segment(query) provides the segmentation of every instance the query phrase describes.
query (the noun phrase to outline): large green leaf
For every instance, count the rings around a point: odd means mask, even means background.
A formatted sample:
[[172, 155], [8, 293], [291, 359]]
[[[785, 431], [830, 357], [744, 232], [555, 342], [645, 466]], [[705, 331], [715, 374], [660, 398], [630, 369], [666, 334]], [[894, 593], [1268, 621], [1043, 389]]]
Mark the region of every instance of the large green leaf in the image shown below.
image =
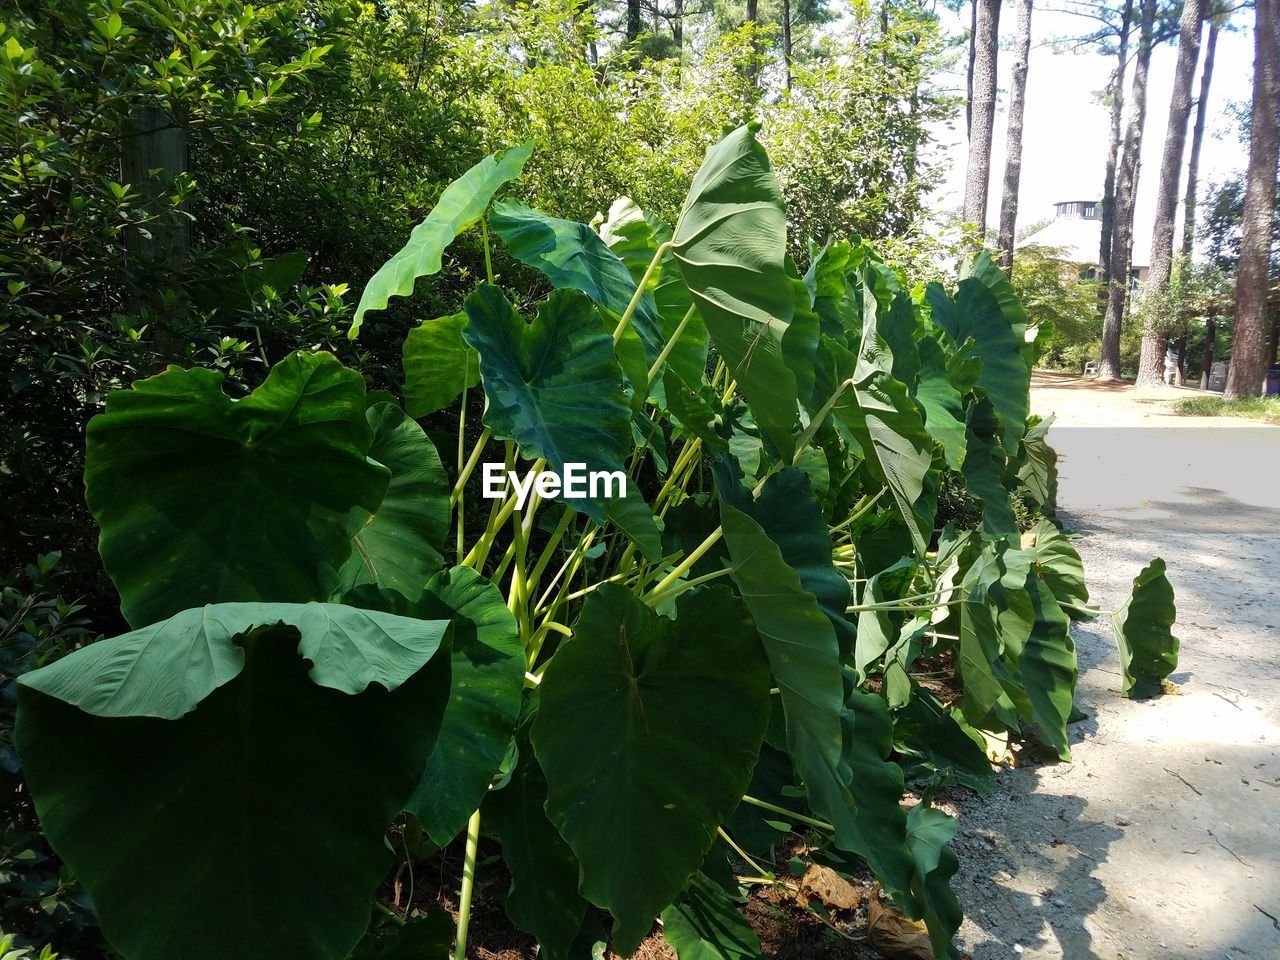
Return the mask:
[[[170, 669], [197, 663], [199, 653], [233, 642], [177, 645], [189, 654], [177, 664], [135, 656], [130, 679], [118, 688], [150, 687], [117, 702], [91, 705], [117, 715], [93, 715], [58, 698], [59, 686], [36, 679], [20, 684], [16, 742], [43, 831], [92, 899], [106, 938], [117, 953], [133, 960], [226, 960], [343, 960], [369, 924], [371, 898], [394, 861], [384, 833], [418, 782], [440, 723], [449, 684], [447, 656], [422, 664], [436, 649], [425, 639], [443, 626], [411, 621], [393, 631], [381, 628], [398, 619], [354, 611], [364, 626], [348, 635], [316, 641], [318, 612], [309, 607], [299, 627], [265, 627], [239, 636], [240, 669], [179, 719], [119, 715], [123, 703], [134, 712], [175, 702], [160, 690], [176, 682]], [[389, 692], [380, 683], [405, 674], [412, 660], [419, 668]], [[79, 671], [86, 658], [75, 654], [53, 666]], [[249, 622], [275, 622], [278, 606], [264, 605], [273, 617], [245, 616]], [[97, 662], [97, 671], [112, 676], [119, 663]], [[400, 643], [405, 636], [422, 641], [412, 654]]]
[[1017, 524], [1012, 509], [1009, 491], [1005, 485], [1007, 457], [1000, 440], [1000, 425], [993, 406], [988, 398], [982, 397], [968, 408], [966, 419], [966, 454], [961, 469], [966, 482], [966, 492], [982, 502], [982, 532], [993, 540], [1003, 537], [1012, 538], [1017, 535]]
[[1034, 415], [1029, 418], [1027, 430], [1020, 442], [1019, 454], [1014, 464], [1015, 474], [1022, 484], [1023, 488], [1047, 514], [1052, 515], [1056, 512], [1057, 489], [1058, 484], [1057, 453], [1047, 442], [1047, 433], [1054, 420], [1053, 414], [1042, 419]]
[[1059, 603], [1069, 607], [1064, 611], [1073, 619], [1085, 619], [1090, 615], [1080, 609], [1088, 603], [1089, 595], [1085, 582], [1083, 564], [1079, 555], [1069, 540], [1051, 520], [1040, 518], [1033, 529], [1036, 568]]
[[827, 524], [808, 477], [797, 467], [787, 467], [766, 479], [758, 498], [749, 506], [749, 513], [777, 546], [784, 562], [794, 570], [803, 588], [813, 596], [833, 627], [842, 656], [852, 648], [855, 630], [845, 611], [850, 595], [849, 581], [835, 569], [832, 560], [833, 545]]
[[695, 874], [678, 900], [662, 912], [664, 938], [676, 950], [679, 960], [750, 960], [761, 956], [761, 946], [758, 936], [736, 905], [718, 884], [700, 872]]
[[952, 941], [964, 918], [961, 906], [950, 886], [950, 879], [958, 870], [958, 858], [948, 845], [958, 829], [958, 821], [941, 811], [922, 802], [913, 807], [907, 817], [908, 830], [907, 843], [915, 865], [913, 892], [921, 908], [935, 956], [939, 960], [955, 960], [961, 956]]
[[842, 742], [840, 714], [843, 704], [843, 687], [839, 672], [840, 654], [836, 633], [812, 593], [804, 588], [796, 571], [785, 562], [778, 546], [751, 516], [721, 500], [721, 522], [733, 569], [732, 577], [748, 607], [763, 644], [786, 712], [789, 740], [802, 730], [831, 768], [839, 764]]
[[1157, 557], [1134, 578], [1132, 592], [1124, 604], [1111, 615], [1124, 676], [1122, 691], [1124, 696], [1135, 699], [1149, 698], [1162, 693], [1162, 681], [1177, 668], [1179, 641], [1172, 633], [1172, 627], [1177, 620], [1173, 588], [1167, 577], [1164, 560]]
[[376, 511], [387, 488], [390, 471], [366, 458], [373, 437], [366, 419], [363, 379], [327, 354], [294, 354], [275, 366], [264, 383], [247, 398], [233, 402], [222, 390], [223, 375], [210, 370], [173, 368], [108, 397], [105, 412], [89, 422], [85, 469], [86, 499], [101, 529], [100, 549], [104, 565], [120, 591], [122, 612], [132, 625], [144, 625], [207, 602], [264, 600], [298, 602], [327, 598], [352, 548], [352, 539]]
[[[632, 444], [632, 416], [623, 392], [622, 372], [614, 355], [612, 340], [589, 298], [573, 290], [557, 290], [545, 301], [532, 325], [521, 319], [499, 288], [484, 283], [466, 299], [469, 323], [463, 337], [480, 353], [482, 375], [488, 403], [483, 420], [497, 438], [514, 440], [526, 455], [544, 458], [552, 468], [562, 471], [566, 463], [583, 463], [589, 471], [621, 471]], [[627, 498], [560, 498], [600, 524], [608, 517], [632, 537], [649, 557], [660, 554], [660, 538], [652, 516], [634, 485], [627, 483]]]
[[504, 862], [512, 880], [504, 905], [509, 918], [519, 928], [538, 937], [539, 956], [551, 960], [570, 960], [570, 949], [581, 927], [588, 904], [578, 893], [579, 863], [546, 814], [547, 784], [529, 739], [529, 727], [537, 711], [537, 699], [534, 695], [521, 722], [517, 742], [520, 755], [507, 785], [485, 797], [481, 822], [500, 839]]
[[673, 251], [689, 291], [723, 361], [751, 405], [757, 424], [787, 462], [793, 453], [792, 430], [797, 417], [797, 391], [795, 379], [783, 357], [782, 343], [795, 306], [785, 266], [786, 224], [785, 208], [765, 152], [755, 138], [753, 124], [734, 130], [711, 148], [692, 184], [674, 233]]
[[615, 915], [614, 949], [629, 955], [647, 934], [656, 915], [676, 898], [712, 846], [718, 826], [730, 818], [749, 782], [768, 721], [770, 680], [766, 660], [752, 632], [747, 611], [728, 589], [717, 587], [680, 595], [675, 621], [660, 617], [622, 586], [604, 585], [588, 597], [572, 638], [558, 650], [540, 686], [541, 708], [532, 728], [533, 742], [548, 783], [547, 812], [581, 862], [581, 894]]
[[913, 758], [944, 781], [953, 780], [976, 791], [982, 797], [990, 796], [995, 784], [995, 774], [983, 748], [966, 730], [953, 712], [949, 711], [926, 689], [913, 685], [909, 702], [896, 714], [894, 722], [895, 749], [902, 755]]
[[476, 386], [480, 381], [478, 358], [475, 351], [463, 341], [462, 332], [468, 322], [465, 312], [426, 321], [409, 331], [402, 348], [405, 382], [404, 389], [405, 409], [411, 417], [422, 418], [448, 406], [466, 389]]
[[434, 576], [415, 605], [417, 615], [429, 620], [448, 619], [453, 621], [452, 682], [448, 708], [436, 747], [429, 759], [420, 784], [405, 808], [418, 817], [432, 841], [443, 847], [459, 832], [485, 795], [505, 757], [519, 717], [524, 678], [524, 653], [514, 618], [497, 586], [468, 567], [455, 567]]
[[926, 481], [933, 459], [933, 440], [926, 432], [920, 415], [904, 385], [885, 372], [877, 370], [848, 390], [834, 410], [862, 446], [877, 477], [887, 485], [909, 530], [917, 553], [924, 554], [932, 536], [932, 512], [921, 508], [926, 490]]
[[417, 278], [440, 272], [444, 251], [455, 238], [482, 218], [495, 192], [503, 185], [519, 176], [533, 149], [533, 141], [486, 157], [446, 187], [435, 206], [423, 221], [415, 227], [405, 246], [389, 259], [370, 279], [363, 290], [349, 334], [355, 340], [367, 311], [384, 309], [391, 298], [411, 295]]
[[83, 648], [21, 678], [21, 685], [100, 717], [150, 717], [174, 720], [186, 715], [215, 690], [238, 677], [244, 666], [244, 654], [236, 639], [257, 629], [283, 624], [293, 628], [299, 636], [298, 653], [313, 663], [309, 675], [314, 684], [357, 695], [372, 683], [393, 691], [433, 656], [451, 628], [448, 620], [426, 621], [335, 604], [223, 603], [185, 610], [165, 620]]
[[[579, 290], [618, 318], [624, 313], [636, 293], [637, 284], [623, 262], [588, 225], [549, 216], [517, 201], [501, 201], [494, 205], [490, 221], [494, 230], [505, 242], [515, 258], [543, 273], [556, 289]], [[656, 360], [663, 347], [662, 324], [652, 295], [647, 289], [641, 296], [630, 322], [643, 347], [645, 359], [650, 363]], [[634, 384], [640, 390], [644, 383]]]
[[451, 516], [450, 485], [436, 449], [421, 427], [392, 403], [377, 403], [366, 414], [374, 437], [368, 456], [391, 470], [391, 479], [385, 495], [370, 523], [356, 535], [352, 552], [340, 572], [342, 591], [362, 583], [376, 583], [411, 597], [419, 595], [427, 579], [440, 568], [443, 561], [441, 550], [449, 532]]
[[1069, 630], [1069, 620], [1062, 611], [1049, 587], [1039, 576], [1032, 574], [1027, 581], [1026, 589], [1030, 596], [1035, 617], [1032, 630], [1017, 663], [1018, 675], [1031, 708], [1031, 719], [1039, 725], [1041, 739], [1056, 750], [1061, 760], [1070, 760], [1067, 726], [1077, 675], [1076, 652]]
[[1018, 442], [1024, 432], [1029, 402], [1029, 370], [1020, 352], [1023, 345], [1021, 332], [1006, 316], [996, 295], [978, 277], [970, 277], [959, 284], [953, 301], [937, 283], [929, 284], [926, 295], [934, 320], [946, 330], [958, 345], [973, 338], [975, 356], [981, 360], [982, 368], [978, 383], [987, 393], [1000, 416], [1002, 424], [1002, 442], [1007, 454], [1014, 455], [1018, 449]]
[[936, 339], [925, 335], [917, 343], [921, 366], [915, 397], [925, 412], [925, 428], [931, 436], [942, 444], [948, 466], [958, 471], [965, 458], [966, 444], [963, 397], [949, 370], [943, 349]]

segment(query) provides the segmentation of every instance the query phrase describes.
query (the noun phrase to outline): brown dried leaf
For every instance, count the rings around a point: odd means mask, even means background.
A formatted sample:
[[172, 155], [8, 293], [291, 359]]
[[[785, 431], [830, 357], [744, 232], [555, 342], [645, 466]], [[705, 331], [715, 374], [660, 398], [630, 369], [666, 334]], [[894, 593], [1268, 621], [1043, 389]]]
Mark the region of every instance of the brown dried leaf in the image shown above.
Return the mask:
[[863, 891], [838, 874], [834, 869], [817, 864], [809, 864], [801, 881], [801, 894], [815, 897], [828, 907], [843, 910], [856, 910], [864, 896]]
[[884, 956], [893, 960], [935, 960], [925, 924], [905, 916], [887, 901], [881, 900], [877, 894], [869, 898], [867, 936], [868, 943]]

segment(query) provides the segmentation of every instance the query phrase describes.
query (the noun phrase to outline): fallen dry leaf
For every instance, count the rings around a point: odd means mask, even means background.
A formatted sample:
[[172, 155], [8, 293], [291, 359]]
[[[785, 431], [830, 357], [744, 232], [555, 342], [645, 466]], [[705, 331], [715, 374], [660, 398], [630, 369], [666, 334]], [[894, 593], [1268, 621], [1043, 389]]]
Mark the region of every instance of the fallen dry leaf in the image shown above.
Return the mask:
[[863, 891], [838, 874], [834, 869], [817, 864], [809, 864], [801, 881], [801, 894], [815, 897], [828, 907], [843, 910], [856, 910], [864, 897]]
[[889, 902], [881, 900], [877, 894], [869, 897], [867, 936], [868, 943], [884, 956], [893, 960], [935, 960], [925, 924], [906, 917]]

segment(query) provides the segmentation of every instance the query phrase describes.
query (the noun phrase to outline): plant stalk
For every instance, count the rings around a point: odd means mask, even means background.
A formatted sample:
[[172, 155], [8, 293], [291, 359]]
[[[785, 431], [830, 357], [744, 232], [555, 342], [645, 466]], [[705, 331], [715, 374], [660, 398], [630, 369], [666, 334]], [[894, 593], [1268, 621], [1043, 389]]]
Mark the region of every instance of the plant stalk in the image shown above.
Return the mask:
[[670, 241], [659, 245], [654, 256], [637, 286], [636, 291], [624, 312], [613, 334], [613, 340], [615, 344], [620, 340], [634, 313], [648, 286], [654, 272], [658, 267], [661, 260], [672, 247]]
[[474, 886], [480, 824], [480, 812], [477, 808], [472, 814], [468, 821], [460, 897], [454, 960], [465, 960], [468, 932]]

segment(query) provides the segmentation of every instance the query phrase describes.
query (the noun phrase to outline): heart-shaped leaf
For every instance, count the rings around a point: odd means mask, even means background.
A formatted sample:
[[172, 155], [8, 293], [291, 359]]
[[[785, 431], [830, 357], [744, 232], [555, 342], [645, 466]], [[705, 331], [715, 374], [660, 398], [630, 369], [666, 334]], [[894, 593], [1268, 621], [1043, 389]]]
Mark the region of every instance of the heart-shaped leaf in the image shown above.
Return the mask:
[[[576, 291], [555, 291], [541, 307], [533, 324], [526, 323], [498, 288], [485, 283], [465, 301], [470, 322], [463, 336], [480, 354], [482, 375], [488, 403], [483, 420], [497, 438], [515, 440], [526, 455], [544, 458], [558, 472], [568, 463], [586, 464], [586, 470], [625, 473], [623, 463], [631, 448], [631, 413], [623, 393], [622, 372], [614, 355], [612, 340], [589, 299]], [[634, 485], [627, 483], [625, 498], [560, 497], [563, 501], [602, 524], [607, 517], [631, 536], [649, 557], [660, 554], [660, 538], [652, 516]]]
[[730, 818], [747, 786], [759, 752], [769, 712], [769, 673], [745, 608], [728, 589], [717, 587], [680, 595], [675, 621], [659, 616], [622, 586], [604, 585], [587, 599], [572, 638], [558, 650], [540, 686], [541, 707], [531, 730], [534, 747], [548, 783], [547, 812], [581, 863], [581, 894], [615, 915], [614, 950], [631, 954], [649, 930], [656, 915], [676, 898], [713, 844], [718, 826]]
[[204, 603], [232, 601], [304, 602], [328, 597], [352, 548], [352, 539], [378, 509], [388, 485], [390, 470], [366, 458], [373, 436], [366, 420], [364, 380], [330, 355], [294, 353], [274, 367], [264, 383], [244, 400], [234, 401], [222, 391], [223, 374], [201, 369], [171, 369], [108, 397], [105, 412], [89, 422], [85, 469], [86, 499], [102, 531], [99, 552], [120, 594], [123, 613], [132, 625], [148, 624]]
[[[222, 663], [230, 661], [230, 638], [176, 645], [178, 657], [137, 652], [127, 680], [120, 682], [120, 659], [84, 658], [98, 646], [122, 647], [120, 641], [102, 641], [45, 669], [75, 672], [88, 663], [125, 693], [118, 702], [86, 704], [111, 715], [94, 715], [58, 698], [64, 691], [33, 673], [21, 683], [15, 738], [42, 829], [92, 899], [108, 943], [130, 960], [221, 960], [232, 956], [255, 960], [343, 960], [368, 926], [370, 899], [393, 862], [384, 832], [417, 785], [440, 724], [449, 686], [448, 657], [433, 657], [444, 626], [357, 611], [331, 617], [331, 628], [317, 629], [315, 604], [292, 626], [265, 626], [235, 638], [242, 667], [179, 719], [119, 715], [172, 701], [159, 691], [173, 682], [172, 670], [198, 661], [196, 654], [223, 647]], [[266, 604], [267, 619], [239, 610], [241, 620], [271, 623], [289, 613]], [[418, 666], [389, 693], [381, 684], [408, 671], [411, 660]], [[155, 649], [175, 638], [157, 636]], [[418, 641], [410, 656], [405, 637]]]

